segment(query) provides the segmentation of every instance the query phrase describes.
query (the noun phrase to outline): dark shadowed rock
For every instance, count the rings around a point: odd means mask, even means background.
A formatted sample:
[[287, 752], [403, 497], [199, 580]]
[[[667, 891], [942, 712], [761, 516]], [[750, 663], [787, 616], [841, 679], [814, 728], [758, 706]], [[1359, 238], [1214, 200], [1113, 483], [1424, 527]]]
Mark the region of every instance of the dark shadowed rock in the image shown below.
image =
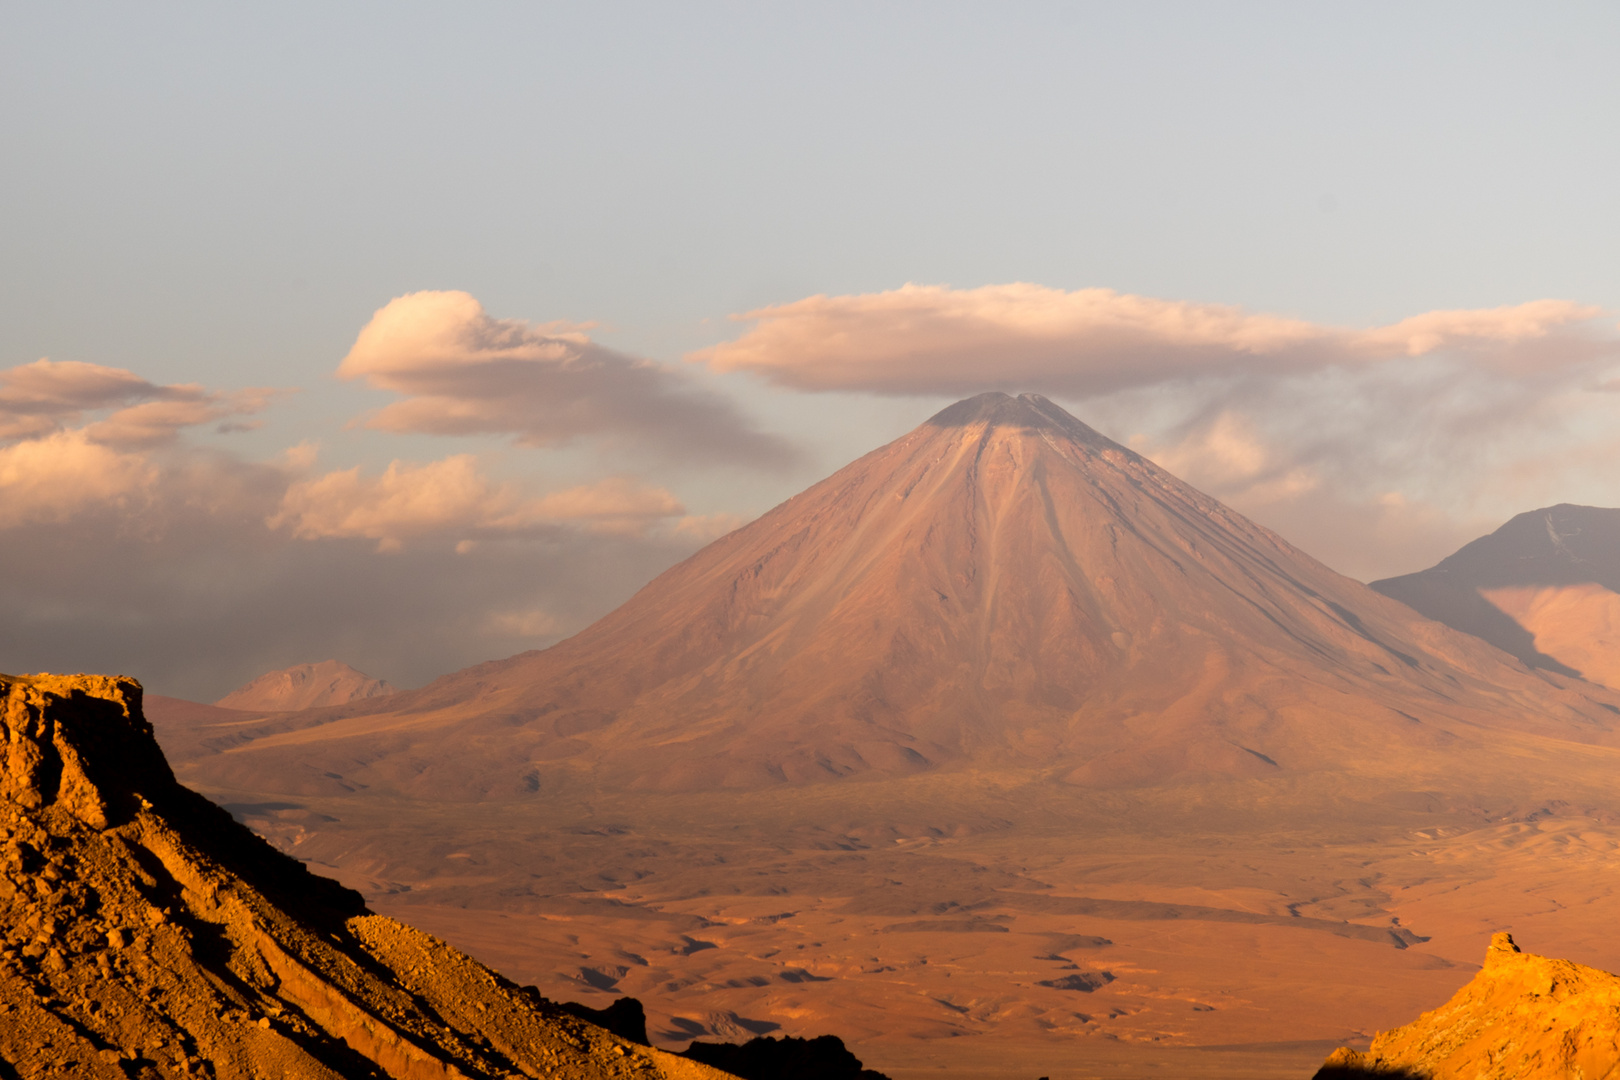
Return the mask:
[[882, 1073], [865, 1068], [837, 1036], [824, 1035], [815, 1038], [777, 1037], [760, 1037], [741, 1044], [694, 1041], [682, 1055], [749, 1080], [889, 1080]]
[[[649, 1044], [645, 1011], [641, 1001], [631, 997], [620, 997], [603, 1009], [598, 1009], [576, 1002], [562, 1002], [559, 1007], [620, 1037], [644, 1045]], [[531, 991], [538, 997], [538, 991], [531, 987]]]

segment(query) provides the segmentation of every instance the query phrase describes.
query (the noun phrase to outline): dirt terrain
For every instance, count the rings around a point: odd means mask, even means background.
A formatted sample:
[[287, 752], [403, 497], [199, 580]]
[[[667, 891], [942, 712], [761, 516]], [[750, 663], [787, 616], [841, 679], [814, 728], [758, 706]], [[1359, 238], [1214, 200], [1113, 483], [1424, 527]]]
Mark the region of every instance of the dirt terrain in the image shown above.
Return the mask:
[[1534, 666], [1340, 575], [1036, 396], [986, 395], [960, 403], [668, 571], [615, 613], [555, 648], [478, 666], [388, 698], [298, 713], [166, 710], [157, 728], [181, 775], [280, 846], [363, 891], [375, 908], [431, 930], [517, 980], [600, 1004], [623, 992], [645, 1000], [655, 1043], [675, 1048], [696, 1036], [840, 1034], [867, 1064], [894, 1077], [1306, 1076], [1341, 1042], [1356, 1046], [1443, 1000], [1469, 979], [1491, 933], [1507, 928], [1556, 952], [1619, 967], [1613, 870], [1620, 861], [1620, 694], [1552, 666]]
[[273, 850], [210, 803], [176, 784], [141, 714], [141, 689], [133, 681], [99, 676], [0, 676], [5, 735], [0, 807], [0, 1075], [16, 1077], [415, 1078], [461, 1077], [721, 1078], [715, 1070], [615, 1037], [523, 989], [431, 936], [369, 911], [359, 896]]
[[[232, 807], [276, 841], [368, 892], [375, 908], [445, 937], [519, 982], [538, 984], [547, 996], [603, 1004], [624, 993], [645, 1001], [655, 1044], [679, 1049], [692, 1037], [839, 1033], [866, 1063], [891, 1075], [1132, 1076], [1158, 1061], [1178, 1076], [1307, 1076], [1335, 1045], [1357, 1044], [1443, 1001], [1471, 977], [1490, 934], [1503, 928], [1599, 966], [1620, 967], [1613, 874], [1620, 861], [1620, 831], [1570, 807], [1548, 806], [1498, 822], [1459, 813], [1390, 812], [1384, 824], [1335, 824], [1296, 793], [1252, 789], [1252, 832], [1208, 806], [1237, 799], [1239, 791], [1197, 790], [1161, 804], [1078, 798], [1058, 785], [995, 788], [986, 778], [943, 777], [885, 790], [823, 789], [816, 798], [673, 796], [656, 802], [433, 807], [306, 800]], [[957, 812], [924, 818], [906, 804], [934, 807], [954, 795]]]

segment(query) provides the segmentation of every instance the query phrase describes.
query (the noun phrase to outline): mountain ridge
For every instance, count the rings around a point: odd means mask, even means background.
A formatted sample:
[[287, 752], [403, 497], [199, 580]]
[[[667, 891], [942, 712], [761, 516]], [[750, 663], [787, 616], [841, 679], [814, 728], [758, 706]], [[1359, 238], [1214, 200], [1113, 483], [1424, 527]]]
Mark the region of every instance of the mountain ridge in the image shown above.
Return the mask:
[[[1564, 503], [1518, 514], [1490, 534], [1477, 538], [1429, 569], [1372, 582], [1370, 587], [1409, 606], [1428, 617], [1486, 641], [1535, 668], [1620, 687], [1620, 635], [1614, 634], [1620, 603], [1620, 510]], [[1603, 648], [1592, 648], [1593, 636], [1604, 637]]]
[[[901, 775], [967, 761], [1012, 768], [1057, 768], [1069, 782], [1118, 787], [1196, 776], [1262, 776], [1277, 768], [1326, 769], [1354, 754], [1433, 749], [1441, 735], [1410, 717], [1429, 709], [1432, 721], [1605, 742], [1613, 705], [1594, 702], [1588, 689], [1520, 669], [1474, 639], [1447, 631], [1329, 568], [1039, 397], [986, 394], [953, 405], [662, 574], [616, 610], [561, 644], [456, 672], [413, 692], [232, 728], [220, 753], [189, 758], [203, 783], [254, 787], [251, 776], [299, 774], [302, 792], [321, 789], [320, 776], [438, 797], [509, 798], [575, 781], [668, 789], [811, 783], [860, 775]], [[1359, 725], [1304, 728], [1281, 713], [1337, 708], [1346, 693], [1358, 701]]]

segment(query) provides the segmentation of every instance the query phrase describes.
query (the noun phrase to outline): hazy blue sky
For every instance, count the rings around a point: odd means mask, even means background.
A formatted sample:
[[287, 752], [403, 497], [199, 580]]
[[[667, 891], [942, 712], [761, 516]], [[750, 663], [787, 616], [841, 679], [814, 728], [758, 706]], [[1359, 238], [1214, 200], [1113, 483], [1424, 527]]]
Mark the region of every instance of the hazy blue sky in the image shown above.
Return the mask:
[[[1571, 311], [1531, 330], [1478, 335], [1283, 370], [1230, 363], [1089, 389], [1046, 361], [1019, 371], [1109, 434], [1138, 446], [1349, 573], [1363, 578], [1421, 567], [1514, 511], [1563, 500], [1619, 504], [1613, 326], [1619, 310], [1620, 7], [1599, 3], [631, 4], [283, 4], [4, 4], [0, 48], [0, 370], [47, 358], [126, 370], [155, 389], [92, 393], [81, 380], [69, 405], [23, 404], [0, 469], [21, 510], [0, 519], [0, 563], [23, 599], [0, 639], [0, 668], [121, 666], [172, 692], [214, 697], [266, 668], [349, 648], [347, 659], [403, 684], [576, 630], [708, 533], [688, 518], [754, 514], [924, 418], [962, 389], [916, 374], [877, 393], [855, 380], [819, 392], [747, 364], [726, 374], [682, 358], [750, 330], [729, 316], [811, 297], [885, 295], [909, 282], [943, 287], [945, 320], [978, 288], [1027, 282], [1061, 294], [1092, 288], [1360, 332], [1435, 312], [1564, 301]], [[668, 366], [637, 412], [562, 434], [507, 420], [445, 426], [486, 389], [464, 388], [433, 417], [366, 428], [355, 419], [409, 398], [397, 356], [344, 380], [334, 373], [379, 308], [419, 290], [464, 291], [493, 319], [582, 323], [613, 373], [643, 357]], [[419, 474], [376, 488], [391, 460], [422, 469], [461, 455], [458, 522], [404, 527], [354, 517]], [[643, 517], [583, 533], [569, 522], [601, 520], [536, 499], [610, 479]], [[400, 613], [379, 597], [417, 589], [413, 620], [442, 611], [443, 634], [396, 642]], [[141, 401], [171, 409], [136, 435], [84, 427]], [[660, 402], [690, 399], [711, 420], [670, 421], [656, 440], [640, 428]], [[61, 495], [89, 473], [147, 487], [144, 503], [89, 481], [84, 498]], [[435, 571], [417, 562], [460, 530], [479, 539]], [[708, 455], [681, 453], [680, 432], [729, 431]], [[300, 588], [325, 603], [318, 627], [299, 625]], [[999, 385], [1000, 338], [985, 337], [986, 385]], [[1545, 356], [1527, 346], [1563, 329], [1580, 340]], [[300, 388], [264, 401], [229, 396], [251, 387]], [[320, 478], [361, 466], [345, 495]], [[444, 596], [430, 602], [413, 583], [436, 573]], [[551, 400], [538, 383], [507, 412]], [[115, 634], [85, 588], [118, 609]], [[819, 340], [803, 339], [802, 369], [817, 367]], [[527, 573], [521, 604], [502, 584]]]

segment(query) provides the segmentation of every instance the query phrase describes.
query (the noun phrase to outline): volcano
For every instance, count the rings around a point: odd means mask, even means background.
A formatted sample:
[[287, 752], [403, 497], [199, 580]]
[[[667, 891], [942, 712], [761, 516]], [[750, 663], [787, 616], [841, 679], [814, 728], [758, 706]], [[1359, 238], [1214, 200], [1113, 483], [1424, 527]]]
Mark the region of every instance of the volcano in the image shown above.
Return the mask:
[[879, 1071], [969, 1070], [985, 1076], [1060, 1074], [1083, 1060], [1088, 1075], [1307, 1076], [1329, 1046], [1400, 1023], [1456, 989], [1494, 931], [1506, 927], [1603, 966], [1620, 967], [1612, 852], [1620, 849], [1620, 694], [1558, 670], [1536, 667], [1341, 575], [1039, 397], [987, 394], [958, 403], [665, 572], [620, 608], [560, 645], [459, 671], [421, 689], [316, 710], [264, 714], [198, 707], [154, 720], [179, 773], [279, 846], [362, 891], [375, 909], [429, 930], [550, 997], [606, 1004], [610, 994], [642, 999], [654, 1043], [836, 1032]]
[[210, 781], [310, 793], [368, 787], [433, 798], [511, 798], [572, 783], [685, 790], [813, 783], [860, 775], [897, 775], [957, 766], [1042, 770], [1072, 783], [1108, 787], [1321, 770], [1429, 752], [1484, 727], [1605, 740], [1612, 715], [1582, 685], [1542, 674], [1474, 638], [1452, 632], [1327, 567], [1038, 396], [989, 393], [960, 402], [664, 573], [619, 609], [558, 646], [457, 672], [418, 691], [231, 729], [213, 748], [233, 751], [202, 764]]

